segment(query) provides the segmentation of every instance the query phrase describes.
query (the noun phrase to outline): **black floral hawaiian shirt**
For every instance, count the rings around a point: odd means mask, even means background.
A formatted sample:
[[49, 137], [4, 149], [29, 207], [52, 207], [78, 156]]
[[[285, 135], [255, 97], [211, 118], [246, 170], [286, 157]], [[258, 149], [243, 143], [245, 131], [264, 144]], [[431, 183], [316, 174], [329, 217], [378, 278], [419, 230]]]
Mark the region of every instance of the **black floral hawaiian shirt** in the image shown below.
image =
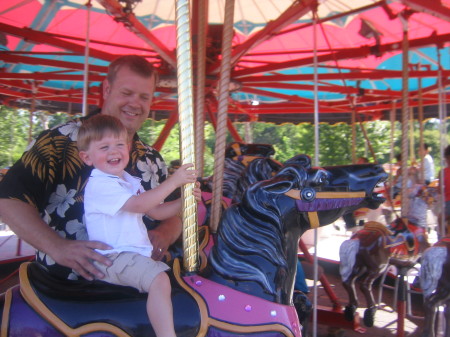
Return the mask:
[[[87, 234], [84, 222], [83, 198], [84, 188], [92, 168], [84, 164], [79, 157], [76, 143], [79, 127], [89, 116], [76, 119], [67, 123], [42, 132], [36, 140], [26, 150], [20, 160], [14, 164], [0, 184], [0, 198], [8, 198], [17, 199], [28, 203], [36, 207], [44, 220], [61, 236], [73, 240], [87, 240]], [[125, 171], [142, 179], [142, 185], [146, 191], [157, 186], [167, 178], [167, 167], [161, 156], [156, 150], [145, 144], [135, 135], [133, 141], [129, 164]], [[47, 267], [50, 272], [56, 276], [69, 279], [78, 279], [77, 275], [70, 269], [57, 264], [50, 256], [38, 251], [36, 255], [37, 261]]]

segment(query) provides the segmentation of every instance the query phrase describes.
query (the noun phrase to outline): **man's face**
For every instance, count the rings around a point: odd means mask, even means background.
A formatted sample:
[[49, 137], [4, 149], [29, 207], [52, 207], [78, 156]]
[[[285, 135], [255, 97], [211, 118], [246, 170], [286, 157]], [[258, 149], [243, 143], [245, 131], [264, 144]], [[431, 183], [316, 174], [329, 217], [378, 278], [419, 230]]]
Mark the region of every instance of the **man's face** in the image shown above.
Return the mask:
[[104, 95], [104, 104], [102, 108], [102, 113], [110, 115], [120, 119], [127, 129], [130, 136], [134, 135], [137, 130], [139, 130], [143, 123], [149, 115], [150, 107], [152, 100], [155, 87], [155, 82], [154, 77], [146, 78], [132, 71], [127, 67], [121, 67], [117, 73], [115, 80], [110, 84], [107, 79], [104, 82], [103, 97]]

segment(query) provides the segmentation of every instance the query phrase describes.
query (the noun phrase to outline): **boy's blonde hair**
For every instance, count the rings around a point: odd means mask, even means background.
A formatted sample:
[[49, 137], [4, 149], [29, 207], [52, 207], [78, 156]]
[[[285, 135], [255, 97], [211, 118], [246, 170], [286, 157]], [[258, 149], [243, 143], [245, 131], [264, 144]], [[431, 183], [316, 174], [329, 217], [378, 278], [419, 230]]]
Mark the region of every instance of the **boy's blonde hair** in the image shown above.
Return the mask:
[[102, 114], [98, 114], [84, 121], [78, 132], [77, 141], [77, 146], [80, 151], [87, 151], [92, 141], [98, 141], [107, 135], [111, 134], [118, 137], [124, 134], [128, 137], [127, 130], [120, 120], [115, 117], [108, 115]]

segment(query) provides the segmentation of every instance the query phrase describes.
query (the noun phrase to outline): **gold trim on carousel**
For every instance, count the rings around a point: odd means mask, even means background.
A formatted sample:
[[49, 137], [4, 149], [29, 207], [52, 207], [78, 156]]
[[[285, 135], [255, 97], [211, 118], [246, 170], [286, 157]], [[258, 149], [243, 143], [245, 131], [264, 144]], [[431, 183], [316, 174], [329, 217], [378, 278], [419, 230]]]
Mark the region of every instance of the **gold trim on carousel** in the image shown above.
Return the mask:
[[[359, 192], [316, 192], [316, 199], [327, 199], [348, 198], [363, 198], [367, 195], [366, 194], [363, 190]], [[298, 200], [301, 200], [301, 190], [296, 189], [292, 189], [285, 193], [285, 195]]]
[[198, 229], [199, 232], [204, 230], [204, 237], [202, 241], [199, 245], [199, 249], [200, 265], [199, 270], [203, 270], [207, 265], [207, 257], [204, 251], [204, 250], [207, 246], [209, 242], [210, 237], [209, 228], [208, 226], [200, 226]]
[[175, 259], [173, 266], [173, 273], [180, 286], [194, 298], [198, 304], [201, 316], [201, 320], [199, 332], [196, 337], [202, 337], [206, 336], [209, 326], [213, 326], [223, 330], [235, 333], [244, 333], [265, 332], [270, 331], [283, 333], [287, 337], [295, 337], [291, 330], [282, 324], [270, 324], [262, 325], [244, 326], [236, 325], [218, 320], [214, 318], [209, 317], [208, 307], [203, 298], [188, 285], [184, 281], [180, 274], [180, 264], [178, 259]]
[[1, 325], [0, 336], [3, 337], [8, 337], [9, 320], [12, 298], [12, 288], [11, 288], [6, 291], [5, 296]]
[[236, 153], [237, 156], [240, 156], [242, 154], [240, 146], [238, 143], [234, 143], [232, 144], [231, 145], [231, 146]]
[[263, 325], [245, 326], [233, 325], [233, 324], [217, 320], [213, 318], [209, 318], [210, 325], [221, 329], [235, 333], [244, 333], [267, 332], [279, 332], [283, 334], [287, 337], [295, 337], [291, 330], [285, 326], [281, 324], [269, 324]]
[[120, 337], [131, 337], [131, 336], [116, 326], [106, 323], [90, 323], [74, 329], [65, 324], [61, 319], [48, 309], [37, 296], [33, 290], [29, 281], [27, 273], [27, 268], [30, 262], [21, 264], [19, 272], [20, 284], [20, 292], [26, 301], [41, 317], [50, 322], [52, 326], [68, 337], [78, 337], [96, 331], [103, 331], [112, 333]]
[[208, 318], [209, 316], [207, 306], [202, 297], [197, 293], [192, 290], [184, 281], [180, 275], [180, 263], [178, 258], [174, 260], [172, 268], [175, 278], [181, 287], [185, 290], [194, 298], [197, 303], [199, 307], [201, 319], [199, 330], [197, 337], [202, 337], [206, 335], [208, 328]]
[[308, 215], [310, 226], [313, 229], [318, 228], [320, 225], [319, 219], [317, 213], [318, 212], [308, 212]]

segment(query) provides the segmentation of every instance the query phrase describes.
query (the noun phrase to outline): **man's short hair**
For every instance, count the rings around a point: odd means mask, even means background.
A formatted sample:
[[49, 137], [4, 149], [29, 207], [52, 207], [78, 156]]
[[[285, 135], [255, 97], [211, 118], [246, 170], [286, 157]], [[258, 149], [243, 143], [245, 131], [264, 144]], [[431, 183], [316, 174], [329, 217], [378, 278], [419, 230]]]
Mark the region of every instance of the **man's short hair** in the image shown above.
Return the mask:
[[444, 157], [450, 157], [450, 145], [449, 145], [445, 148], [444, 153]]
[[109, 83], [113, 83], [119, 70], [123, 67], [128, 67], [132, 71], [137, 74], [145, 78], [148, 78], [154, 76], [155, 78], [155, 83], [157, 83], [158, 74], [153, 65], [144, 58], [140, 56], [136, 55], [126, 55], [117, 58], [111, 63], [108, 69], [107, 79]]
[[98, 141], [107, 135], [111, 134], [118, 137], [124, 134], [128, 137], [127, 129], [118, 118], [109, 115], [101, 114], [97, 114], [88, 119], [84, 121], [78, 132], [77, 141], [77, 146], [80, 151], [87, 151], [92, 141]]

